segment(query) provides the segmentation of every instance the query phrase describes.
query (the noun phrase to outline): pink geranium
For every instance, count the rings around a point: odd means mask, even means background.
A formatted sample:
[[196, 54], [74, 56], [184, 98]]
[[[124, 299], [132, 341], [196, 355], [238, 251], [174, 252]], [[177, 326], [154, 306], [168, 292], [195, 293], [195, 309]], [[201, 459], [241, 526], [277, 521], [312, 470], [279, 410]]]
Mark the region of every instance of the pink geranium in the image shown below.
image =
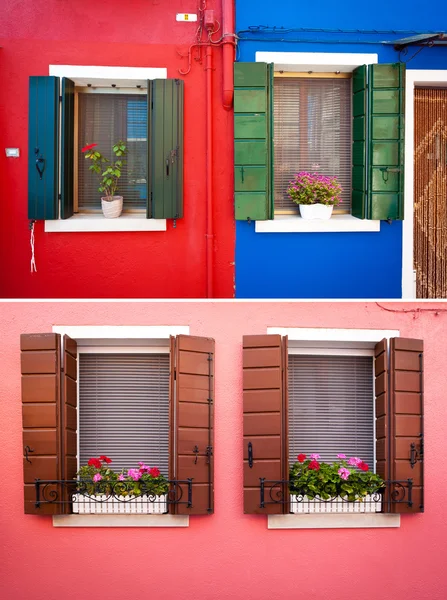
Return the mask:
[[93, 481], [96, 482], [97, 482], [103, 479], [101, 474], [98, 473], [93, 476]]
[[350, 471], [347, 469], [343, 467], [341, 467], [338, 471], [338, 473], [341, 478], [342, 479], [347, 480], [350, 474]]

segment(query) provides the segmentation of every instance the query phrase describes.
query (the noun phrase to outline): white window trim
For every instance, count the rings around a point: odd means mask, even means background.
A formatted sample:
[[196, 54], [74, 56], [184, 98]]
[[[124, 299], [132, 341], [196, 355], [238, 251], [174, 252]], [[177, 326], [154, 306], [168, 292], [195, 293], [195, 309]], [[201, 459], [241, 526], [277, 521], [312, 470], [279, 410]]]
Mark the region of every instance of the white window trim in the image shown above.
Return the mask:
[[414, 225], [413, 221], [414, 215], [414, 89], [419, 85], [432, 85], [447, 88], [447, 70], [418, 70], [406, 69], [405, 96], [405, 151], [404, 174], [404, 212], [405, 216], [402, 226], [402, 298], [406, 300], [416, 299], [416, 277], [414, 269]]
[[[307, 52], [262, 52], [255, 53], [256, 62], [274, 63], [276, 71], [294, 72], [299, 71], [325, 72], [334, 71], [349, 73], [359, 66], [366, 64], [378, 64], [378, 54]], [[295, 232], [320, 233], [349, 232], [380, 232], [380, 220], [359, 219], [351, 215], [334, 215], [328, 221], [314, 220], [305, 220], [295, 215], [276, 215], [273, 220], [255, 221], [255, 233], [291, 233]]]
[[[356, 355], [360, 353], [370, 353], [373, 349], [375, 344], [382, 340], [400, 336], [400, 330], [343, 329], [277, 327], [267, 327], [267, 334], [278, 334], [282, 336], [288, 336], [290, 353], [304, 353], [306, 347], [310, 349], [311, 353], [335, 354], [354, 351]], [[289, 514], [287, 515], [268, 515], [268, 529], [365, 528], [385, 528], [400, 527], [400, 514], [341, 514], [297, 515]]]
[[[127, 348], [143, 346], [142, 351], [148, 351], [147, 346], [151, 346], [150, 351], [165, 351], [167, 342], [171, 336], [183, 334], [188, 335], [190, 330], [189, 326], [79, 326], [55, 325], [51, 328], [53, 333], [65, 334], [77, 341], [79, 347], [78, 352], [91, 352], [101, 346], [104, 351], [112, 352], [123, 351], [124, 341]], [[53, 527], [189, 527], [189, 515], [53, 515]], [[159, 345], [160, 349], [153, 348], [154, 345]]]
[[[140, 67], [88, 66], [78, 65], [49, 65], [49, 76], [67, 77], [74, 81], [75, 85], [84, 87], [90, 84], [97, 87], [107, 87], [113, 82], [117, 88], [126, 88], [139, 86], [146, 88], [148, 79], [167, 79], [167, 68]], [[45, 220], [45, 232], [53, 233], [68, 232], [94, 232], [167, 231], [167, 219], [147, 219], [143, 213], [129, 213], [113, 219], [106, 218], [101, 214], [94, 215], [88, 214], [74, 215], [67, 219]]]

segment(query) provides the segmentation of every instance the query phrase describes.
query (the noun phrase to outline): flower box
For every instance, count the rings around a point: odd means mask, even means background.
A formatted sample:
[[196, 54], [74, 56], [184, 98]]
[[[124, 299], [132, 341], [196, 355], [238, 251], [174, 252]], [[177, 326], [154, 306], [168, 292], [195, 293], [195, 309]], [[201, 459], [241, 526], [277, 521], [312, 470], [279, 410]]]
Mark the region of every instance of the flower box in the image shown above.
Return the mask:
[[80, 514], [162, 514], [167, 512], [167, 494], [156, 496], [151, 495], [127, 496], [93, 495], [73, 494], [73, 513]]
[[290, 512], [294, 514], [335, 513], [372, 513], [381, 512], [382, 506], [382, 494], [367, 495], [362, 500], [352, 501], [347, 501], [339, 496], [328, 500], [323, 500], [317, 498], [313, 499], [303, 496], [290, 494]]

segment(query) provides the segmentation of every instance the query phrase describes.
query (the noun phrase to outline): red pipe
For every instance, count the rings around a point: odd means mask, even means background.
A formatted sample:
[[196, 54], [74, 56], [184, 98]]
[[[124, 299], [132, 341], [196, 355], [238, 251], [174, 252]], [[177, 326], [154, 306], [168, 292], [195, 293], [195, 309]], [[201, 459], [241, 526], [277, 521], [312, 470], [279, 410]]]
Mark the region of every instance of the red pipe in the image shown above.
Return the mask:
[[234, 4], [233, 0], [222, 0], [222, 20], [223, 54], [223, 105], [225, 109], [230, 110], [233, 104], [234, 84], [234, 77], [233, 73], [235, 40], [234, 35]]
[[212, 114], [212, 50], [211, 45], [207, 45], [206, 50], [206, 102], [207, 106], [206, 137], [206, 208], [207, 212], [206, 219], [206, 262], [207, 298], [213, 298], [213, 249], [214, 244], [213, 223], [213, 207], [212, 184], [212, 169], [213, 147]]

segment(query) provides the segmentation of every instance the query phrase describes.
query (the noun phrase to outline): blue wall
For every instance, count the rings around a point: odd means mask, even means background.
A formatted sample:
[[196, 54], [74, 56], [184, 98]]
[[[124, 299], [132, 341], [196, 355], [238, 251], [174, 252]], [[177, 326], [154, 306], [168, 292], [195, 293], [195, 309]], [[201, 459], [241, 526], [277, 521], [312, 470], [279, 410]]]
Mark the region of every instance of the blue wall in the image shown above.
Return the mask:
[[[254, 223], [236, 222], [236, 298], [400, 298], [402, 274], [402, 222], [382, 223], [379, 233], [255, 233]], [[382, 41], [403, 38], [412, 34], [401, 31], [427, 32], [447, 30], [447, 9], [445, 0], [432, 0], [424, 4], [411, 0], [401, 5], [387, 0], [378, 0], [372, 4], [353, 1], [338, 3], [327, 0], [315, 0], [310, 3], [293, 0], [283, 0], [276, 4], [270, 0], [257, 0], [254, 7], [252, 0], [236, 0], [236, 30], [240, 36], [237, 60], [246, 62], [255, 60], [256, 51], [377, 53], [381, 63], [402, 61], [407, 63], [407, 69], [447, 69], [447, 47], [420, 48], [412, 47], [400, 54], [390, 45], [383, 45]], [[379, 34], [312, 32], [284, 32], [279, 35], [257, 30], [243, 31], [256, 26], [351, 30], [380, 30]]]

